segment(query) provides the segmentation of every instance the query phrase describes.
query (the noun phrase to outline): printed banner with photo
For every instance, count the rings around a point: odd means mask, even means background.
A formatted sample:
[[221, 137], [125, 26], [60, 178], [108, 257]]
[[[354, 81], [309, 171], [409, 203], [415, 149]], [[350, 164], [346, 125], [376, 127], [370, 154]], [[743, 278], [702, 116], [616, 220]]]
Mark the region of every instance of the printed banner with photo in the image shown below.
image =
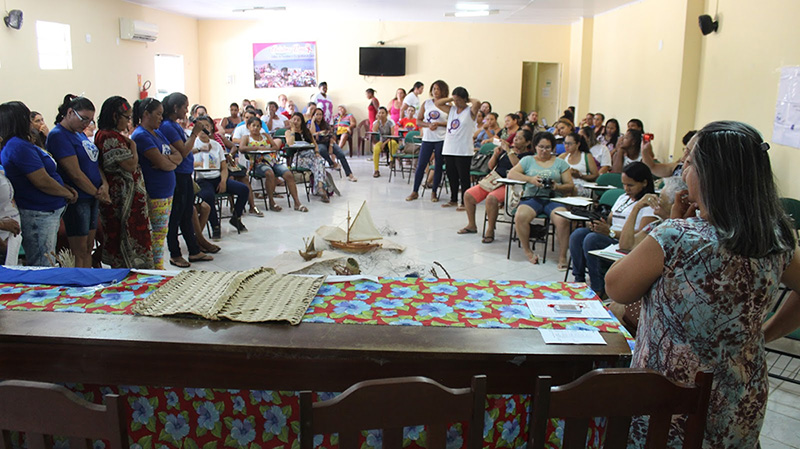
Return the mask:
[[253, 43], [254, 80], [255, 88], [313, 87], [317, 86], [316, 65], [316, 42], [293, 42], [289, 43]]

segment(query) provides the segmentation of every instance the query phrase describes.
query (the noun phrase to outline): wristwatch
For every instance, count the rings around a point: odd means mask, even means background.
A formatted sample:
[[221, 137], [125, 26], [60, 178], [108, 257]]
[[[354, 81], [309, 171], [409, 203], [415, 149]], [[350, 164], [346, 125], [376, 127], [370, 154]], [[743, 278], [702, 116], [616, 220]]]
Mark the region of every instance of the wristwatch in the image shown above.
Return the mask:
[[613, 229], [609, 229], [609, 237], [613, 239], [617, 238], [616, 237], [616, 233]]

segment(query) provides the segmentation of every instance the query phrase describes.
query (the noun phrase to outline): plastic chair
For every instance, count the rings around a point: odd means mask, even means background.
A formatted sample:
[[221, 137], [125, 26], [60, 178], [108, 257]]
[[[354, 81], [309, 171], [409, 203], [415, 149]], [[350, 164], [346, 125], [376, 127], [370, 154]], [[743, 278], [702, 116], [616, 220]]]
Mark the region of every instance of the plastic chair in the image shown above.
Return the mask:
[[599, 205], [605, 205], [609, 207], [612, 207], [620, 196], [625, 193], [624, 189], [613, 189], [607, 191], [603, 193], [598, 202]]
[[602, 186], [613, 186], [617, 188], [623, 188], [621, 177], [621, 173], [604, 173], [599, 176], [596, 181], [597, 185]]
[[129, 445], [127, 430], [127, 404], [117, 395], [104, 395], [105, 406], [88, 402], [62, 386], [48, 383], [10, 380], [0, 383], [0, 428], [2, 435], [2, 447], [10, 447], [10, 432], [16, 431], [26, 433], [27, 448], [38, 448], [53, 447], [52, 436], [68, 437], [71, 449], [90, 449], [94, 446], [92, 440], [108, 440], [110, 449], [127, 449]]
[[483, 437], [486, 391], [486, 375], [473, 376], [470, 388], [450, 389], [426, 377], [406, 377], [366, 381], [355, 384], [340, 395], [330, 400], [312, 403], [312, 392], [306, 391], [300, 392], [300, 449], [314, 449], [314, 434], [339, 433], [339, 447], [343, 449], [359, 449], [360, 430], [383, 429], [383, 448], [400, 448], [403, 444], [403, 427], [425, 425], [427, 433], [427, 448], [432, 449], [445, 449], [447, 428], [455, 422], [468, 421], [469, 436], [464, 435], [469, 449], [480, 449], [483, 445]]
[[532, 449], [544, 449], [546, 441], [547, 422], [552, 418], [564, 418], [563, 449], [585, 448], [589, 421], [595, 417], [608, 417], [604, 448], [626, 448], [632, 416], [649, 415], [647, 448], [666, 448], [673, 415], [687, 415], [683, 448], [688, 449], [701, 449], [703, 440], [713, 377], [712, 372], [697, 372], [694, 386], [675, 383], [655, 371], [643, 369], [598, 369], [585, 374], [576, 380], [565, 385], [551, 388], [551, 376], [539, 376], [530, 414], [531, 418], [528, 447]]
[[396, 171], [397, 166], [399, 163], [400, 169], [401, 177], [405, 179], [404, 175], [406, 171], [404, 167], [404, 161], [410, 161], [408, 168], [409, 177], [407, 183], [410, 183], [412, 177], [418, 163], [419, 156], [419, 152], [405, 153], [398, 152], [404, 149], [413, 146], [417, 146], [421, 143], [420, 132], [415, 130], [412, 130], [407, 133], [404, 139], [404, 145], [395, 155], [395, 163], [391, 164], [390, 170], [389, 181], [390, 182], [393, 175]]
[[[366, 119], [359, 122], [355, 130], [358, 135], [356, 139], [358, 143], [358, 150], [361, 155], [365, 155], [365, 145], [369, 138], [370, 137], [367, 133], [370, 129], [371, 124]], [[352, 144], [351, 146], [351, 157], [352, 155]]]

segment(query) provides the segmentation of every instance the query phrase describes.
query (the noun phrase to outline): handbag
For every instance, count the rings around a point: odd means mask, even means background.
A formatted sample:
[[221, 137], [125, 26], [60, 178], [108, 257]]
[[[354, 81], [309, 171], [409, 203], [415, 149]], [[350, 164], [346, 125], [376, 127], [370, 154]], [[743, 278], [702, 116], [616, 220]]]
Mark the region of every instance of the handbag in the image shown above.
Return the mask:
[[472, 156], [470, 167], [470, 171], [476, 171], [484, 173], [489, 173], [489, 161], [491, 158], [491, 154], [483, 154], [479, 152]]
[[481, 179], [478, 184], [482, 189], [488, 192], [492, 192], [500, 186], [496, 181], [502, 177], [493, 169], [489, 174]]

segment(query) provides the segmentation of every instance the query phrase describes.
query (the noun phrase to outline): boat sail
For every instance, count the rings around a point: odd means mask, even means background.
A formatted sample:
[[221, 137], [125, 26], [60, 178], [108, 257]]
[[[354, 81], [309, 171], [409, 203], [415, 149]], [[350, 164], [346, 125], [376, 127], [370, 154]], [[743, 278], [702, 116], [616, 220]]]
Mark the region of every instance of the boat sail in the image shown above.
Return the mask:
[[365, 200], [352, 220], [351, 221], [350, 209], [348, 204], [348, 210], [346, 236], [346, 241], [334, 240], [328, 241], [332, 247], [346, 251], [356, 253], [364, 253], [376, 248], [381, 247], [381, 243], [373, 242], [383, 238], [379, 231], [375, 226]]

